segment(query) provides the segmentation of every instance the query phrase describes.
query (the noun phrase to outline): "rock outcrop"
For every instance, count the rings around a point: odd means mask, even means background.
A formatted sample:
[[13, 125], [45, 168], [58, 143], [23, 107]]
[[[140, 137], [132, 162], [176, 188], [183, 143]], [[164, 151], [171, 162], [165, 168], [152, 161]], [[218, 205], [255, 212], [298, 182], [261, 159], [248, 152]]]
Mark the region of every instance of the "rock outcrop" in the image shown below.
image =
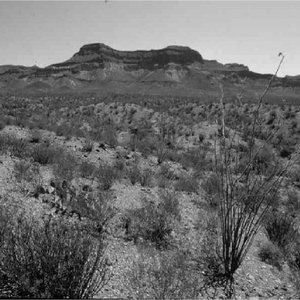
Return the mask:
[[196, 62], [203, 63], [203, 58], [198, 52], [187, 47], [177, 46], [170, 46], [160, 50], [138, 51], [119, 51], [101, 43], [91, 44], [85, 45], [71, 58], [65, 62], [52, 65], [47, 68], [54, 69], [64, 69], [68, 68], [71, 69], [81, 67], [81, 70], [89, 70], [92, 68], [105, 68], [107, 65], [112, 64], [122, 65], [126, 71], [143, 69], [152, 70], [164, 67], [170, 63], [173, 63], [183, 65], [187, 65]]

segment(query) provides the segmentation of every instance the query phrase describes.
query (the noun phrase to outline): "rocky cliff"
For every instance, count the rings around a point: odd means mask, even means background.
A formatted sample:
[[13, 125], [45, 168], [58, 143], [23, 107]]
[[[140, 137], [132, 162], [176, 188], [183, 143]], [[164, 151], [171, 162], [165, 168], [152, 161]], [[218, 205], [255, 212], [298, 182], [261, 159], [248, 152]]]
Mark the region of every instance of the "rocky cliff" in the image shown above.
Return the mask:
[[79, 65], [82, 70], [89, 70], [92, 68], [104, 68], [111, 63], [113, 64], [122, 65], [124, 69], [129, 71], [143, 69], [152, 70], [164, 67], [171, 63], [186, 65], [196, 62], [203, 63], [203, 58], [198, 52], [187, 47], [177, 46], [170, 46], [160, 50], [140, 51], [119, 51], [101, 43], [97, 43], [95, 44], [91, 44], [85, 45], [71, 58], [65, 62], [52, 65], [48, 67], [53, 69], [78, 68]]

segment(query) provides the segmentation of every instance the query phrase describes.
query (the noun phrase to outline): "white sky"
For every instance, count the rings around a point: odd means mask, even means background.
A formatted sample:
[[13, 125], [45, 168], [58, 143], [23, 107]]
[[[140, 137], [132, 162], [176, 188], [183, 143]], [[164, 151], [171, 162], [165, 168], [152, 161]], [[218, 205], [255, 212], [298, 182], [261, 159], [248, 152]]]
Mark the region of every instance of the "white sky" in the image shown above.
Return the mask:
[[61, 62], [69, 58], [85, 44], [90, 43], [102, 42], [118, 50], [139, 50], [157, 49], [172, 45], [179, 45], [188, 46], [200, 52], [204, 59], [215, 59], [223, 63], [231, 63], [235, 62], [245, 64], [253, 71], [263, 73], [273, 73], [279, 61], [278, 53], [283, 52], [286, 57], [279, 76], [300, 74], [300, 2], [296, 1], [192, 1], [120, 1], [110, 0], [106, 3], [100, 0], [95, 1], [31, 1], [0, 1], [0, 65], [7, 64], [33, 65], [44, 66], [54, 63]]

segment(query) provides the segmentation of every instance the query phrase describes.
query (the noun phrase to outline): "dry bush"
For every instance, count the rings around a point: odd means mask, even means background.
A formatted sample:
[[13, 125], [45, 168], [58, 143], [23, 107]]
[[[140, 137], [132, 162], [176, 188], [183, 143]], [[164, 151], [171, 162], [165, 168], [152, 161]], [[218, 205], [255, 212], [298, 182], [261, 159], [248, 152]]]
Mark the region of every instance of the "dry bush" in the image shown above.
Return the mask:
[[189, 150], [183, 153], [182, 153], [181, 157], [180, 162], [184, 168], [188, 169], [189, 168], [193, 168], [199, 175], [201, 174], [209, 168], [210, 168], [210, 162], [207, 157], [208, 152], [209, 150], [209, 146], [207, 145], [202, 145], [198, 148]]
[[53, 159], [54, 166], [53, 167], [53, 172], [55, 177], [57, 178], [61, 181], [65, 180], [69, 183], [74, 177], [76, 172], [77, 164], [77, 160], [75, 156], [69, 153], [62, 149], [57, 148], [55, 150], [57, 153], [55, 157]]
[[291, 214], [295, 214], [295, 213], [299, 212], [300, 208], [299, 196], [297, 192], [296, 194], [296, 191], [290, 191], [292, 190], [288, 191], [288, 196], [287, 203], [285, 204], [288, 210]]
[[29, 140], [30, 143], [39, 143], [41, 141], [42, 137], [42, 135], [40, 131], [38, 130], [32, 130], [31, 132], [31, 136]]
[[280, 270], [282, 265], [283, 259], [283, 255], [281, 251], [278, 246], [275, 245], [271, 242], [266, 242], [259, 246], [258, 255], [261, 261], [266, 262], [266, 263], [276, 267]]
[[219, 194], [219, 189], [221, 188], [221, 184], [220, 180], [216, 174], [217, 173], [212, 173], [202, 182], [201, 186], [202, 188], [205, 192], [205, 198], [209, 205], [212, 209], [216, 209], [218, 207], [219, 199], [218, 200]]
[[142, 240], [144, 242], [149, 242], [153, 244], [159, 249], [166, 248], [171, 244], [171, 235], [175, 225], [180, 219], [179, 203], [176, 195], [172, 193], [163, 193], [161, 196], [161, 200], [159, 204], [156, 204], [152, 201], [145, 198], [143, 199], [143, 205], [141, 208], [132, 210], [128, 212], [125, 228], [126, 227], [127, 238], [136, 241]]
[[0, 118], [1, 118], [0, 123], [0, 131], [2, 131], [5, 127], [6, 125], [4, 121], [2, 121], [2, 115]]
[[93, 164], [89, 162], [85, 161], [83, 161], [79, 166], [79, 172], [82, 177], [87, 178], [92, 178], [95, 174], [97, 170], [97, 167]]
[[5, 242], [0, 249], [1, 253], [0, 258], [1, 260], [0, 267], [3, 279], [8, 283], [13, 297], [30, 298], [91, 298], [101, 290], [106, 284], [110, 277], [107, 261], [104, 258], [105, 245], [102, 239], [95, 240], [82, 231], [78, 225], [65, 223], [61, 220], [49, 218], [43, 222], [37, 222], [29, 220], [24, 217], [19, 217], [15, 222], [11, 222], [9, 229], [5, 237]]
[[14, 163], [14, 175], [18, 182], [20, 182], [23, 180], [30, 182], [34, 180], [38, 175], [39, 174], [39, 170], [38, 166], [27, 161], [23, 160], [19, 161]]
[[0, 135], [0, 151], [6, 153], [8, 152], [12, 155], [19, 158], [27, 158], [29, 150], [29, 144], [27, 140], [23, 139], [10, 135], [4, 134], [6, 135]]
[[266, 220], [264, 222], [264, 228], [269, 240], [279, 247], [280, 249], [284, 249], [290, 245], [296, 238], [297, 234], [294, 228], [294, 221], [292, 217], [286, 213], [276, 211], [272, 211], [266, 216]]
[[117, 171], [115, 170], [113, 166], [106, 164], [98, 167], [98, 168], [95, 175], [98, 182], [103, 190], [109, 190], [112, 186], [116, 179], [117, 179], [118, 175]]
[[111, 199], [110, 195], [106, 192], [100, 191], [96, 191], [88, 192], [80, 192], [79, 194], [73, 193], [74, 195], [67, 205], [68, 209], [69, 209], [73, 212], [77, 213], [81, 220], [83, 218], [87, 219], [86, 228], [90, 234], [96, 235], [96, 236], [105, 232], [109, 223], [115, 214], [115, 210], [111, 203]]
[[52, 146], [51, 146], [44, 144], [40, 144], [32, 148], [31, 155], [32, 159], [33, 157], [34, 162], [40, 163], [41, 165], [45, 165], [54, 163], [58, 156], [62, 154], [57, 149]]
[[127, 168], [126, 169], [126, 174], [130, 181], [132, 185], [136, 185], [135, 184], [140, 182], [142, 175], [142, 173], [137, 163], [134, 163], [133, 165]]
[[191, 193], [198, 193], [198, 189], [199, 185], [198, 181], [193, 175], [187, 174], [181, 174], [176, 182], [174, 187], [176, 191], [186, 192]]
[[176, 252], [156, 252], [149, 250], [142, 250], [137, 260], [133, 262], [130, 271], [127, 272], [126, 277], [126, 287], [130, 295], [134, 299], [195, 299], [198, 295], [198, 275], [190, 268], [188, 260], [184, 253]]
[[82, 147], [82, 152], [86, 152], [90, 153], [93, 149], [94, 144], [92, 140], [88, 139], [86, 140], [85, 141]]
[[152, 181], [154, 174], [152, 170], [147, 168], [143, 170], [142, 169], [140, 176], [140, 182], [141, 186], [146, 187], [150, 187], [152, 185]]

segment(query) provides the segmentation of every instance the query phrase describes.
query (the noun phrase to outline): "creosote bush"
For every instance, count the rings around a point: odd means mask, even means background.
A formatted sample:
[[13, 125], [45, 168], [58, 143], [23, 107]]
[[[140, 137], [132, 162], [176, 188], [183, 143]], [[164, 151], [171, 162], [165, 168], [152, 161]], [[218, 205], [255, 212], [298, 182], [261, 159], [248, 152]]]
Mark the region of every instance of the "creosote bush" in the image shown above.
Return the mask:
[[281, 269], [281, 267], [283, 259], [283, 255], [281, 251], [278, 246], [277, 246], [271, 242], [267, 242], [259, 246], [258, 256], [260, 259], [260, 260], [276, 267], [279, 269]]
[[294, 226], [294, 222], [292, 217], [286, 213], [271, 211], [266, 217], [264, 224], [265, 231], [270, 241], [277, 245], [281, 249], [283, 249], [293, 242], [297, 235]]
[[218, 207], [219, 199], [218, 200], [219, 194], [219, 190], [221, 187], [220, 183], [221, 184], [220, 180], [216, 174], [217, 173], [212, 173], [202, 182], [201, 186], [205, 192], [205, 198], [209, 205], [212, 209], [216, 209]]
[[161, 200], [158, 204], [146, 198], [142, 199], [144, 204], [141, 208], [132, 210], [128, 212], [125, 226], [126, 230], [127, 238], [136, 241], [150, 242], [160, 249], [167, 248], [171, 242], [171, 234], [174, 229], [176, 222], [180, 221], [179, 203], [176, 194], [169, 192], [161, 193]]
[[192, 175], [188, 174], [182, 174], [180, 175], [178, 180], [175, 184], [175, 190], [178, 191], [186, 192], [191, 193], [198, 193], [198, 188], [199, 184], [197, 179]]
[[114, 167], [115, 166], [113, 166], [106, 164], [104, 165], [100, 165], [96, 171], [96, 177], [100, 185], [103, 190], [108, 190], [110, 189], [117, 178], [118, 176], [118, 174]]
[[79, 166], [79, 172], [82, 177], [87, 178], [92, 178], [95, 173], [97, 169], [94, 164], [91, 163], [86, 161], [83, 161]]
[[104, 257], [105, 245], [102, 239], [95, 240], [82, 230], [79, 225], [66, 223], [62, 220], [49, 217], [49, 219], [39, 222], [27, 219], [23, 216], [19, 216], [16, 222], [10, 221], [9, 228], [4, 236], [4, 244], [1, 245], [0, 252], [0, 265], [2, 280], [5, 280], [10, 288], [12, 297], [31, 298], [90, 298], [97, 294], [106, 284], [110, 278], [110, 275], [106, 259]]
[[32, 159], [33, 157], [34, 162], [37, 162], [43, 165], [51, 164], [55, 162], [55, 160], [57, 157], [57, 155], [60, 155], [59, 151], [52, 146], [47, 145], [43, 144], [39, 144], [32, 149], [31, 153]]

